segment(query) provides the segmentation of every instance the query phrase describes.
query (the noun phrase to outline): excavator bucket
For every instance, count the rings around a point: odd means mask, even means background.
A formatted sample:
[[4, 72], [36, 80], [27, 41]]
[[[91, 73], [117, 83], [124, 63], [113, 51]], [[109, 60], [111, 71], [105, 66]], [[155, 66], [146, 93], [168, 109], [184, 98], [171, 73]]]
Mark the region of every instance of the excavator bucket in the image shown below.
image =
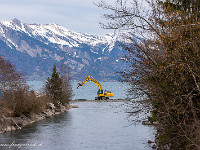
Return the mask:
[[77, 85], [77, 90], [79, 86], [83, 86], [79, 83]]

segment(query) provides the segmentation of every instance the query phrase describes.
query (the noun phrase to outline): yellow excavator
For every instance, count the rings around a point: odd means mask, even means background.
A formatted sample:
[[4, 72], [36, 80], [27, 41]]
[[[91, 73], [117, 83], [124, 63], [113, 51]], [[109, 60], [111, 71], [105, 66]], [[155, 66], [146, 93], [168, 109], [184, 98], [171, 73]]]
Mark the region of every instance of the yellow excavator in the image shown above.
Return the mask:
[[97, 80], [96, 81], [93, 77], [90, 76], [86, 77], [86, 78], [82, 83], [78, 83], [77, 86], [77, 90], [78, 88], [78, 87], [82, 86], [89, 80], [90, 80], [94, 83], [99, 87], [99, 91], [98, 89], [97, 94], [99, 96], [95, 97], [95, 100], [105, 100], [110, 98], [108, 97], [113, 97], [113, 93], [109, 91], [103, 90], [101, 85]]

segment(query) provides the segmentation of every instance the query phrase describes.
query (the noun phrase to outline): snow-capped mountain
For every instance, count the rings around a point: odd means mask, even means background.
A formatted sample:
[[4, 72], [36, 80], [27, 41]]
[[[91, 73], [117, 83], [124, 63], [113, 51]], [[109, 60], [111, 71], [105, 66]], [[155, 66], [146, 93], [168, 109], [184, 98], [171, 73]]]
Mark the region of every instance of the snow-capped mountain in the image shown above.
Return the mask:
[[117, 79], [115, 72], [121, 71], [123, 65], [122, 61], [119, 61], [122, 56], [122, 49], [116, 44], [120, 37], [121, 36], [112, 34], [103, 36], [99, 36], [87, 34], [71, 31], [65, 28], [54, 23], [42, 25], [43, 24], [29, 24], [23, 23], [17, 19], [13, 19], [8, 21], [0, 21], [0, 55], [4, 56], [12, 62], [16, 67], [19, 71], [25, 72], [30, 79], [44, 79], [50, 74], [52, 67], [54, 63], [59, 64], [63, 62], [69, 66], [71, 71], [72, 77], [75, 80], [82, 80], [88, 75], [92, 75], [99, 80], [113, 80]]

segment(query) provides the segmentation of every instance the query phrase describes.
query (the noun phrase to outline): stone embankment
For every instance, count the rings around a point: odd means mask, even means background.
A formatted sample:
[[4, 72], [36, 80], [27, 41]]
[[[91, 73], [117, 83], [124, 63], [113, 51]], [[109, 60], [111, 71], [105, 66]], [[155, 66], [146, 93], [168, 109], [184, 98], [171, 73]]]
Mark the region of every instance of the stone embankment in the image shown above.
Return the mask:
[[[151, 146], [153, 150], [154, 149], [157, 149], [158, 140], [158, 136], [157, 134], [156, 134], [155, 138], [156, 136], [155, 141], [148, 140], [148, 142], [147, 143], [153, 146]], [[151, 125], [150, 126], [152, 125], [156, 127], [157, 129], [159, 126], [159, 122], [155, 121], [156, 122], [147, 121], [143, 121], [142, 124], [145, 125], [149, 125], [147, 126]]]
[[57, 108], [58, 107], [55, 107], [53, 103], [49, 103], [48, 106], [48, 108], [44, 111], [38, 114], [33, 114], [28, 116], [14, 117], [5, 117], [4, 114], [0, 120], [0, 133], [11, 131], [18, 130], [16, 129], [21, 129], [25, 126], [33, 123], [44, 119], [67, 111], [72, 108], [78, 108], [78, 106], [76, 105], [68, 105], [70, 104], [64, 105], [66, 106], [61, 105]]

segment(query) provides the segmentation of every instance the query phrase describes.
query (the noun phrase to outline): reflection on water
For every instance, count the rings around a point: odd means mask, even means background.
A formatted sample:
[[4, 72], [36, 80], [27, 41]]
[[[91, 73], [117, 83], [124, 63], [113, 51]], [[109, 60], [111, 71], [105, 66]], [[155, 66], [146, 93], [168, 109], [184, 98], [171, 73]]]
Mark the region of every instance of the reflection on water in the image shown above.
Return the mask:
[[[28, 126], [20, 130], [12, 132], [5, 133], [0, 136], [0, 144], [4, 143], [8, 144], [13, 142], [18, 143], [42, 144], [42, 146], [31, 146], [21, 147], [20, 150], [86, 150], [147, 150], [152, 148], [147, 144], [147, 140], [153, 140], [155, 131], [153, 127], [144, 126], [140, 124], [135, 126], [128, 121], [127, 114], [124, 112], [125, 106], [123, 102], [80, 102], [76, 103], [79, 107], [57, 116], [51, 117]], [[0, 150], [6, 150], [9, 148], [0, 146]], [[10, 147], [11, 150], [20, 149], [15, 147]]]

